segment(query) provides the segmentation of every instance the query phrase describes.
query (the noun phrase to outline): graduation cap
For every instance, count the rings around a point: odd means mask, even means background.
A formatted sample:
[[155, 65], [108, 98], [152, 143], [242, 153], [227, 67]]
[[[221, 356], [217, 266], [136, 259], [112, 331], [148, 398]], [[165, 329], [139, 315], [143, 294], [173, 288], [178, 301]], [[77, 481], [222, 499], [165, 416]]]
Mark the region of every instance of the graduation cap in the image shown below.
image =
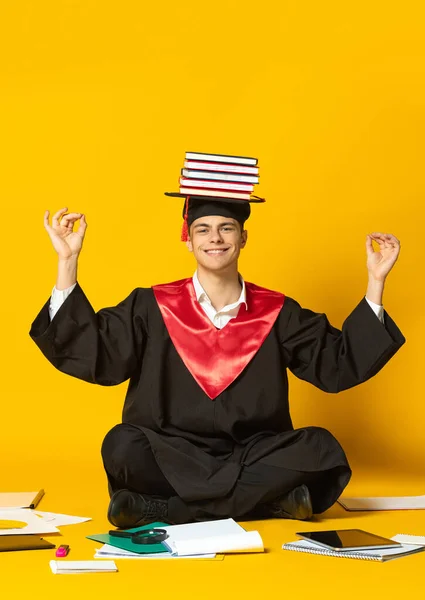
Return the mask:
[[209, 155], [197, 153], [186, 152], [185, 166], [190, 166], [189, 177], [180, 178], [180, 192], [165, 192], [165, 195], [185, 198], [183, 210], [183, 223], [181, 241], [187, 241], [189, 227], [197, 219], [205, 216], [216, 215], [233, 218], [243, 225], [250, 215], [250, 203], [264, 203], [265, 199], [251, 194], [254, 185], [245, 184], [246, 172], [258, 172], [258, 167], [249, 165], [257, 165], [257, 159], [245, 157], [222, 155]]

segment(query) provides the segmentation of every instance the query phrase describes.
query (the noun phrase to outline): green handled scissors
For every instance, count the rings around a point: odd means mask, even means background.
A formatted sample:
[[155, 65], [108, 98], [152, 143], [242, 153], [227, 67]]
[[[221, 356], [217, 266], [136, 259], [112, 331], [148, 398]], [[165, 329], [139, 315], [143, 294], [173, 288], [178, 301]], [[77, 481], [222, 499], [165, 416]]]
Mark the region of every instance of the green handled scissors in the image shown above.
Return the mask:
[[137, 544], [154, 544], [159, 543], [165, 540], [168, 536], [168, 535], [165, 529], [155, 528], [147, 529], [134, 532], [115, 530], [110, 530], [109, 535], [113, 537], [118, 537], [130, 539], [132, 543]]

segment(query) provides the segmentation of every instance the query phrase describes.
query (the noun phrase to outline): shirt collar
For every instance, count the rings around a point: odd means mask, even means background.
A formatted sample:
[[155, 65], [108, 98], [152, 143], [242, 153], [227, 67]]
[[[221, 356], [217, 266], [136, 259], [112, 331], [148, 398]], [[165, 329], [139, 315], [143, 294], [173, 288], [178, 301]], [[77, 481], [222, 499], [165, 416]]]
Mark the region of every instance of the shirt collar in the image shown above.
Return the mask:
[[[196, 270], [192, 279], [196, 295], [197, 301], [200, 302], [204, 299], [206, 299], [210, 302], [208, 296], [200, 283], [198, 277]], [[230, 306], [237, 306], [241, 304], [245, 304], [247, 310], [248, 308], [246, 298], [246, 288], [244, 280], [239, 273], [239, 278], [242, 288], [240, 296], [238, 300]]]

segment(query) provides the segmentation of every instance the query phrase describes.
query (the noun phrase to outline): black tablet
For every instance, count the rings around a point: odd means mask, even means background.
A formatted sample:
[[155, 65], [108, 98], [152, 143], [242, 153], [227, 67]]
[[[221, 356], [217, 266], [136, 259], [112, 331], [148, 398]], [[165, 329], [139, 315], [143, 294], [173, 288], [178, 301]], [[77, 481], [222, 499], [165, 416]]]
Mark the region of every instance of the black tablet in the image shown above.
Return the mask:
[[297, 535], [321, 546], [336, 551], [359, 551], [371, 549], [379, 549], [399, 547], [400, 544], [389, 539], [358, 529], [348, 529], [344, 530], [334, 530], [307, 532], [297, 532]]
[[50, 549], [55, 548], [55, 545], [41, 538], [34, 535], [21, 534], [5, 535], [0, 536], [0, 552], [3, 551], [31, 550], [36, 549]]

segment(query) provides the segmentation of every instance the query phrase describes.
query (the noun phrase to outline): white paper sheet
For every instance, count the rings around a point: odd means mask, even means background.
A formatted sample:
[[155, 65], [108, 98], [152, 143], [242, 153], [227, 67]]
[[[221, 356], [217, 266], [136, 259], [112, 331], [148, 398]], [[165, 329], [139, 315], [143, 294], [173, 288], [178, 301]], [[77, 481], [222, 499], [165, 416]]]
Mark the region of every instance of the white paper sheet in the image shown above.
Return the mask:
[[241, 533], [226, 535], [219, 535], [202, 538], [181, 540], [173, 540], [169, 538], [162, 543], [168, 547], [172, 553], [181, 556], [188, 556], [196, 554], [201, 554], [213, 552], [218, 553], [262, 552], [264, 551], [264, 547], [262, 539], [260, 535], [257, 531], [252, 531], [248, 532], [244, 531]]
[[425, 509], [425, 496], [403, 496], [399, 497], [341, 497], [338, 501], [346, 510], [353, 511], [389, 510], [406, 510], [411, 509], [415, 510], [420, 509]]
[[168, 535], [168, 540], [173, 541], [202, 539], [206, 537], [237, 534], [246, 532], [242, 527], [231, 518], [227, 519], [224, 519], [169, 526], [164, 527]]
[[189, 557], [183, 556], [174, 556], [170, 553], [140, 554], [111, 546], [105, 543], [101, 548], [96, 550], [94, 558], [114, 558], [119, 559], [123, 558], [130, 559], [178, 559], [191, 558], [210, 559], [214, 559], [216, 555], [214, 554], [209, 554], [193, 555]]
[[68, 515], [64, 514], [40, 511], [35, 508], [32, 512], [42, 518], [44, 522], [48, 523], [56, 527], [67, 525], [77, 524], [85, 522], [92, 519], [89, 517], [81, 517]]
[[425, 536], [413, 535], [401, 534], [397, 534], [392, 538], [393, 540], [405, 545], [416, 545], [425, 546]]
[[54, 574], [81, 573], [98, 572], [116, 572], [118, 570], [114, 561], [67, 561], [69, 560], [59, 561], [51, 560], [50, 565], [51, 569]]
[[39, 534], [56, 533], [60, 531], [51, 523], [47, 523], [40, 517], [33, 513], [33, 511], [29, 509], [19, 509], [17, 510], [7, 509], [5, 510], [0, 510], [0, 520], [4, 520], [21, 521], [27, 524], [26, 527], [9, 529], [0, 529], [0, 535]]

